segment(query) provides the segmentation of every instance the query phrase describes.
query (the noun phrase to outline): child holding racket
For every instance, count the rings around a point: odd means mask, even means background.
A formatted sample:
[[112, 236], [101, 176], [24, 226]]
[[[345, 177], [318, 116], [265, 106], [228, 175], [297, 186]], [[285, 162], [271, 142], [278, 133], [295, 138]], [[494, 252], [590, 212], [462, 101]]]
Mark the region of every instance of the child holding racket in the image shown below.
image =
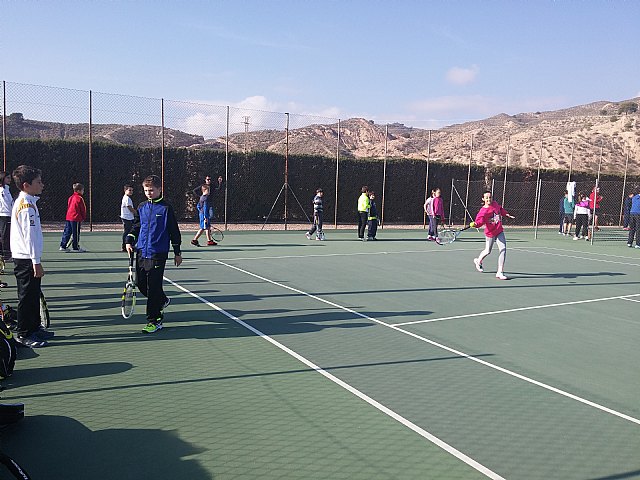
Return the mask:
[[40, 312], [41, 280], [45, 273], [41, 263], [41, 258], [43, 250], [43, 238], [39, 213], [36, 203], [44, 188], [40, 170], [26, 165], [21, 165], [14, 170], [12, 174], [15, 184], [21, 191], [13, 206], [12, 213], [13, 224], [10, 234], [11, 251], [14, 259], [14, 272], [16, 280], [18, 302], [17, 307], [17, 320], [16, 341], [26, 347], [33, 348], [43, 347], [47, 345], [47, 340], [54, 336], [54, 332], [45, 330], [41, 327]]
[[200, 227], [193, 240], [191, 240], [191, 244], [195, 246], [199, 246], [198, 239], [205, 232], [207, 240], [207, 245], [213, 246], [218, 244], [211, 238], [211, 218], [209, 217], [210, 207], [210, 188], [207, 184], [203, 184], [201, 188], [202, 194], [197, 205], [197, 207], [199, 214], [199, 227]]
[[144, 193], [148, 200], [138, 206], [131, 231], [127, 237], [127, 250], [129, 254], [136, 251], [136, 263], [137, 285], [141, 293], [147, 297], [147, 325], [142, 329], [143, 333], [153, 333], [163, 328], [163, 310], [169, 305], [170, 301], [163, 291], [162, 283], [165, 267], [171, 243], [174, 254], [174, 263], [177, 267], [182, 263], [181, 250], [181, 236], [173, 208], [162, 197], [162, 183], [160, 178], [154, 174], [144, 179], [142, 184]]
[[478, 213], [474, 221], [470, 225], [471, 228], [478, 228], [484, 226], [484, 233], [486, 238], [485, 249], [480, 253], [479, 257], [473, 260], [477, 270], [483, 273], [483, 267], [482, 263], [485, 257], [491, 253], [494, 244], [497, 243], [499, 248], [498, 267], [496, 274], [496, 278], [503, 280], [509, 279], [504, 273], [504, 266], [506, 258], [506, 240], [503, 229], [502, 220], [503, 216], [513, 219], [515, 217], [511, 215], [501, 206], [497, 202], [493, 201], [491, 191], [485, 191], [483, 194], [483, 206]]

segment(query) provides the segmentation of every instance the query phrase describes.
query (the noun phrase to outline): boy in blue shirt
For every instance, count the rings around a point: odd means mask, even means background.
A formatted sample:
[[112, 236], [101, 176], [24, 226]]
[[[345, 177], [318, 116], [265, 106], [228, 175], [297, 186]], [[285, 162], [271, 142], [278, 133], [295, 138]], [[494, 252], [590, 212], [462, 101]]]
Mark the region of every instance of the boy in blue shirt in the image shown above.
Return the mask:
[[202, 194], [199, 200], [197, 207], [199, 214], [199, 226], [200, 228], [191, 242], [192, 245], [199, 246], [198, 239], [204, 232], [206, 235], [208, 246], [218, 245], [211, 237], [211, 225], [210, 208], [212, 208], [210, 202], [210, 187], [205, 184], [201, 186]]
[[127, 251], [130, 255], [136, 252], [136, 263], [137, 285], [141, 293], [147, 297], [147, 325], [141, 330], [145, 333], [153, 333], [163, 328], [163, 310], [169, 305], [170, 300], [164, 293], [162, 284], [165, 267], [171, 243], [174, 254], [174, 263], [177, 267], [182, 263], [181, 250], [181, 236], [173, 209], [162, 197], [162, 185], [161, 180], [158, 176], [152, 175], [144, 179], [142, 184], [144, 193], [148, 200], [140, 204], [136, 211], [133, 226], [127, 237]]
[[640, 248], [640, 188], [637, 193], [631, 198], [631, 202], [629, 228], [629, 233], [627, 245], [628, 247], [632, 247], [634, 238], [636, 243], [635, 248]]

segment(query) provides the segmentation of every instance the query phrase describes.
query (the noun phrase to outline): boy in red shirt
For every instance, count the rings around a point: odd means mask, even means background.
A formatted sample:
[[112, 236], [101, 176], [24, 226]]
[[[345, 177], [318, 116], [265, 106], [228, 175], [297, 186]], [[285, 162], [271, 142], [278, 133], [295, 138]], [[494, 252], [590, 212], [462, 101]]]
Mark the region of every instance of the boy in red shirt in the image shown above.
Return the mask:
[[86, 219], [86, 206], [82, 196], [84, 192], [84, 186], [79, 183], [74, 183], [73, 186], [74, 193], [68, 198], [68, 206], [66, 216], [65, 228], [61, 239], [59, 251], [69, 252], [69, 240], [72, 239], [72, 247], [71, 252], [78, 253], [84, 253], [86, 250], [79, 246], [80, 231], [81, 223]]
[[492, 196], [490, 191], [483, 192], [483, 200], [484, 204], [476, 216], [475, 222], [471, 222], [470, 227], [477, 228], [484, 225], [484, 232], [486, 239], [485, 249], [480, 253], [479, 257], [474, 259], [474, 263], [478, 271], [483, 272], [483, 268], [482, 263], [485, 257], [491, 253], [494, 243], [498, 244], [499, 251], [498, 266], [496, 277], [501, 280], [506, 280], [509, 278], [503, 272], [506, 255], [506, 240], [502, 225], [502, 217], [515, 218], [508, 213], [505, 209], [496, 202], [492, 200]]

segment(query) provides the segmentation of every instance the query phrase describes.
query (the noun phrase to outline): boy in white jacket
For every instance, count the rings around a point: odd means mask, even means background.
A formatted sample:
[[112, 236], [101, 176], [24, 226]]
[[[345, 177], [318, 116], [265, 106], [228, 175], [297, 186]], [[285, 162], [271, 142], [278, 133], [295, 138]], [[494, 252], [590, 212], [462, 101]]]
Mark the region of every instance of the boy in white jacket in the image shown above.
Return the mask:
[[41, 259], [43, 248], [43, 238], [39, 213], [36, 203], [44, 187], [41, 177], [41, 171], [26, 165], [21, 165], [14, 170], [12, 176], [16, 185], [21, 191], [13, 206], [12, 213], [12, 226], [10, 236], [18, 296], [16, 340], [24, 346], [32, 348], [47, 346], [47, 339], [53, 337], [53, 332], [42, 329], [40, 319], [40, 309], [41, 279], [44, 275], [44, 270], [41, 264]]

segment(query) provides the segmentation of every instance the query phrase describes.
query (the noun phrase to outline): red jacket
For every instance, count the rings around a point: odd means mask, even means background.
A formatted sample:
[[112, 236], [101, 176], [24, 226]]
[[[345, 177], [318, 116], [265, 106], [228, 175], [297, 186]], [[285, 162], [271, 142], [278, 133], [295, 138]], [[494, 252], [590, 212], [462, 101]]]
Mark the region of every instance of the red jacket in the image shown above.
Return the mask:
[[83, 197], [79, 193], [75, 192], [68, 198], [68, 207], [66, 215], [66, 220], [68, 221], [83, 222], [86, 217], [86, 206]]

